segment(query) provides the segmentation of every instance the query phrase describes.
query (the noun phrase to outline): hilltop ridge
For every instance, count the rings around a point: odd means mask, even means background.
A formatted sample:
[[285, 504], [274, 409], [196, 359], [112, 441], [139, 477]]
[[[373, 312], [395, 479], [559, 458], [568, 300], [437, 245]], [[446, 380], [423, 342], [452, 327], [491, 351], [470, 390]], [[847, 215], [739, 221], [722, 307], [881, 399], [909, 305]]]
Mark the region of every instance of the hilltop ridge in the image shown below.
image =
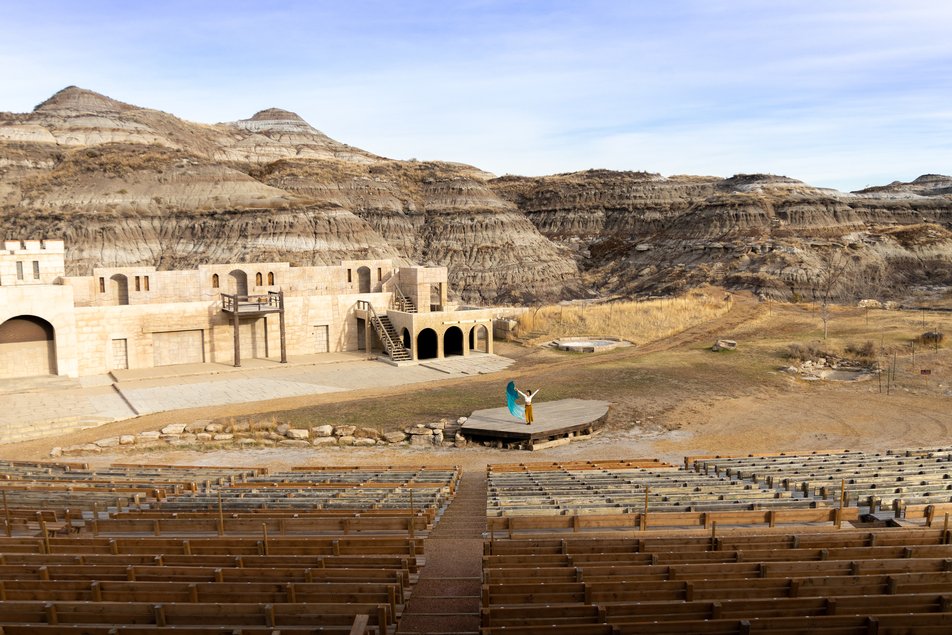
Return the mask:
[[810, 297], [833, 254], [845, 256], [847, 272], [835, 293], [842, 298], [895, 295], [916, 286], [952, 287], [952, 177], [933, 174], [849, 193], [814, 186], [784, 175], [739, 174], [728, 178], [594, 170], [541, 177], [494, 176], [476, 167], [457, 163], [389, 159], [333, 139], [290, 110], [271, 106], [237, 122], [200, 124], [72, 86], [56, 93], [29, 113], [0, 113], [0, 233], [5, 238], [61, 237], [67, 241], [69, 274], [88, 273], [93, 266], [147, 264], [170, 269], [214, 261], [287, 260], [297, 265], [329, 263], [344, 258], [385, 257], [448, 266], [451, 283], [465, 302], [533, 302], [582, 297], [668, 293], [711, 282], [780, 298]]

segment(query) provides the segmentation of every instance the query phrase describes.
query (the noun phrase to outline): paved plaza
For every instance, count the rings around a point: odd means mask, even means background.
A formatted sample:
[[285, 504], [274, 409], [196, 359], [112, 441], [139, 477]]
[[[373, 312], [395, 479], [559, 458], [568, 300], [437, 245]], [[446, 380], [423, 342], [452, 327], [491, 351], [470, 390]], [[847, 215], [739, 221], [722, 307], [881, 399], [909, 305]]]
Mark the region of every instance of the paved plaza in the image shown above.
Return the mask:
[[[429, 361], [399, 367], [367, 358], [358, 353], [331, 353], [291, 359], [289, 364], [280, 364], [270, 360], [247, 360], [241, 369], [219, 364], [196, 364], [114, 372], [108, 375], [72, 379], [52, 376], [4, 381], [0, 389], [0, 431], [7, 425], [29, 423], [35, 428], [50, 431], [76, 429], [152, 413], [199, 407], [252, 402], [344, 391], [405, 385], [500, 371], [512, 364], [513, 360], [500, 356], [475, 353], [470, 356]], [[2, 438], [2, 442], [19, 441], [27, 436]]]

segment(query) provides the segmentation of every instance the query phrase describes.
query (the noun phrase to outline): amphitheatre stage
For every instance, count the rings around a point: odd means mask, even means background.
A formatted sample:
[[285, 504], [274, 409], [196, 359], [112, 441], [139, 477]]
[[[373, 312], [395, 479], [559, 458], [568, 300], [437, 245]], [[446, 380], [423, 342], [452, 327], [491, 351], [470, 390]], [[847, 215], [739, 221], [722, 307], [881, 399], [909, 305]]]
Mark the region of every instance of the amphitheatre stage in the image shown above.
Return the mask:
[[535, 421], [529, 425], [511, 415], [506, 407], [474, 411], [463, 425], [461, 431], [468, 439], [478, 442], [490, 441], [498, 443], [505, 447], [520, 447], [531, 450], [540, 449], [564, 442], [581, 435], [590, 435], [606, 420], [610, 403], [606, 401], [574, 399], [564, 399], [559, 401], [539, 402], [533, 404]]

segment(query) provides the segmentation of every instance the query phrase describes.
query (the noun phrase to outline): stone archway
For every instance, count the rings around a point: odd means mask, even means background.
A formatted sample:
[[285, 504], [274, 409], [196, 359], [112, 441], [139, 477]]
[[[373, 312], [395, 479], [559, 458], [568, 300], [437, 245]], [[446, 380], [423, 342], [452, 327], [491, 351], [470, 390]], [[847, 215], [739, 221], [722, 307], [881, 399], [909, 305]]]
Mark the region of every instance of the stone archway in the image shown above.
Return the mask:
[[370, 293], [371, 289], [371, 272], [369, 267], [365, 266], [362, 266], [357, 269], [358, 283], [358, 289], [359, 293]]
[[405, 349], [412, 350], [412, 338], [410, 332], [407, 328], [402, 328], [402, 343]]
[[231, 271], [229, 274], [229, 293], [241, 296], [248, 296], [248, 280], [247, 275], [243, 270], [237, 269]]
[[430, 287], [430, 310], [435, 312], [444, 310], [443, 301], [443, 283], [433, 283]]
[[469, 346], [471, 351], [489, 353], [488, 327], [485, 325], [476, 324], [470, 331], [469, 336]]
[[432, 359], [438, 357], [438, 335], [433, 329], [427, 328], [420, 331], [417, 337], [417, 359]]
[[22, 315], [11, 318], [0, 324], [0, 378], [28, 377], [32, 376], [53, 375], [57, 374], [55, 340], [55, 329], [48, 321], [33, 315]]
[[110, 277], [110, 294], [112, 299], [116, 304], [123, 305], [129, 305], [129, 299], [128, 278], [122, 274], [115, 274]]
[[443, 340], [444, 346], [444, 357], [464, 355], [464, 339], [462, 330], [456, 326], [451, 326], [445, 331]]

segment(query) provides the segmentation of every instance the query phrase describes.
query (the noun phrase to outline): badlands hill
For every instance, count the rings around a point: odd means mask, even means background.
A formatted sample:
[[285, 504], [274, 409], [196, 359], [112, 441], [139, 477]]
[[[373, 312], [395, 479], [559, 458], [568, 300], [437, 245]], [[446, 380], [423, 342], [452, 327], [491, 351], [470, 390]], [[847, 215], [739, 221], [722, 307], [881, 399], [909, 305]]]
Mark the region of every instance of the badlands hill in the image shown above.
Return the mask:
[[598, 295], [666, 293], [709, 281], [785, 298], [806, 297], [830, 286], [841, 299], [897, 293], [917, 285], [952, 286], [952, 178], [932, 175], [852, 193], [816, 188], [792, 179], [767, 175], [740, 175], [728, 179], [595, 170], [544, 177], [496, 177], [477, 168], [456, 163], [391, 160], [333, 140], [290, 111], [272, 108], [240, 121], [210, 125], [185, 121], [163, 112], [126, 104], [87, 90], [69, 86], [26, 114], [0, 113], [0, 239], [58, 237], [66, 239], [69, 274], [90, 273], [92, 266], [148, 264], [171, 269], [205, 262], [287, 260], [297, 265], [331, 263], [343, 258], [386, 257], [448, 266], [453, 287], [465, 302], [523, 302]]

